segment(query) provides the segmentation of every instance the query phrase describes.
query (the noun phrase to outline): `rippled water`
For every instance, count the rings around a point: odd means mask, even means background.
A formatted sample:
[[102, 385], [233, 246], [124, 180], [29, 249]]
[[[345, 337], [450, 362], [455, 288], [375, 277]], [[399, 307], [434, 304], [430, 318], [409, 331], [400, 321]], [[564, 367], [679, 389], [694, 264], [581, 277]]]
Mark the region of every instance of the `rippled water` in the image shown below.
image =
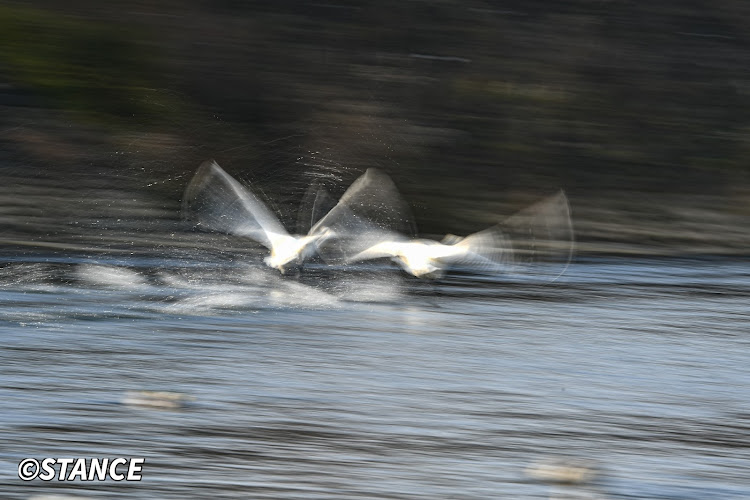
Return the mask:
[[[579, 260], [556, 283], [544, 284], [522, 275], [493, 279], [455, 274], [437, 283], [418, 282], [386, 270], [332, 273], [314, 268], [297, 277], [282, 277], [252, 263], [213, 258], [116, 257], [34, 253], [4, 257], [0, 275], [0, 477], [4, 498], [24, 498], [53, 493], [99, 498], [432, 498], [588, 498], [731, 499], [750, 498], [750, 330], [749, 326], [750, 264], [740, 260]], [[22, 457], [146, 457], [141, 483], [21, 482], [15, 472]], [[556, 486], [533, 480], [524, 470], [547, 457], [577, 457], [596, 463], [601, 473], [591, 485]], [[128, 391], [171, 391], [191, 397], [182, 409], [159, 409], [128, 403]]]

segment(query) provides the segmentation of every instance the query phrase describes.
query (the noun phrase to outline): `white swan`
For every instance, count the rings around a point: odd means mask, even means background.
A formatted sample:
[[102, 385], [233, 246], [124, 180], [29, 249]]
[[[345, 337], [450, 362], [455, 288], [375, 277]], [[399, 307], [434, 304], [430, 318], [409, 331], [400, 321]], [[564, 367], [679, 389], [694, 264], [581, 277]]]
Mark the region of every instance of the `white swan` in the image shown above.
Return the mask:
[[[386, 175], [374, 169], [369, 169], [349, 187], [337, 204], [313, 225], [305, 236], [290, 235], [278, 219], [257, 196], [225, 172], [214, 160], [203, 163], [187, 187], [183, 200], [183, 214], [198, 220], [198, 224], [212, 230], [250, 238], [268, 248], [271, 253], [263, 260], [267, 265], [284, 273], [289, 267], [301, 265], [305, 260], [319, 253], [328, 260], [337, 260], [340, 253], [335, 241], [338, 234], [352, 234], [352, 228], [358, 225], [360, 220], [366, 219], [369, 227], [375, 227], [390, 231], [401, 230], [412, 222], [398, 210], [406, 206], [392, 182]], [[311, 220], [318, 219], [319, 215], [314, 208]]]
[[533, 262], [551, 256], [562, 257], [565, 267], [569, 264], [573, 249], [572, 227], [568, 202], [564, 192], [560, 192], [516, 214], [502, 223], [482, 231], [463, 237], [447, 235], [442, 242], [426, 239], [410, 239], [402, 235], [377, 233], [377, 242], [360, 251], [349, 252], [346, 263], [389, 257], [407, 272], [417, 277], [440, 277], [450, 266], [461, 265], [477, 270], [492, 271], [503, 270], [524, 262]]
[[387, 257], [399, 264], [405, 271], [417, 277], [439, 277], [450, 266], [460, 264], [476, 268], [495, 268], [510, 262], [512, 252], [509, 245], [505, 245], [502, 233], [490, 230], [473, 234], [463, 238], [449, 235], [441, 242], [428, 239], [394, 239], [380, 242], [347, 259], [347, 263]]
[[215, 161], [209, 160], [201, 165], [185, 191], [183, 202], [183, 213], [196, 218], [200, 226], [234, 235], [247, 237], [267, 247], [271, 253], [263, 260], [267, 265], [283, 273], [292, 263], [298, 265], [316, 253], [316, 245], [333, 235], [327, 228], [322, 227], [303, 236], [294, 236], [289, 234], [278, 219], [257, 196], [229, 175]]

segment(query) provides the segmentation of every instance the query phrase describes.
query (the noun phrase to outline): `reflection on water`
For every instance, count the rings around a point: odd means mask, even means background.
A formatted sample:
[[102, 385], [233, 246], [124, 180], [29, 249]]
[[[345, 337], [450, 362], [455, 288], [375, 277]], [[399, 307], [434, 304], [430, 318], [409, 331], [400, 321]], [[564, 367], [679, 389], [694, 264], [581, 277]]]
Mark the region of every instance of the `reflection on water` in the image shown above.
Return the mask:
[[[0, 273], [2, 440], [0, 475], [7, 499], [54, 493], [100, 498], [403, 498], [581, 498], [737, 499], [749, 497], [750, 373], [746, 360], [750, 272], [743, 261], [594, 260], [573, 264], [561, 281], [548, 285], [522, 275], [491, 278], [457, 274], [435, 284], [406, 279], [396, 270], [345, 272], [313, 267], [297, 277], [283, 277], [263, 267], [260, 260], [165, 259], [155, 256], [125, 258], [40, 254], [8, 258]], [[25, 456], [146, 457], [141, 483], [22, 483], [14, 473], [19, 460]], [[528, 476], [528, 469], [553, 457], [593, 464], [598, 472], [591, 483], [562, 485]], [[131, 404], [134, 395], [150, 402], [184, 397], [185, 405]]]

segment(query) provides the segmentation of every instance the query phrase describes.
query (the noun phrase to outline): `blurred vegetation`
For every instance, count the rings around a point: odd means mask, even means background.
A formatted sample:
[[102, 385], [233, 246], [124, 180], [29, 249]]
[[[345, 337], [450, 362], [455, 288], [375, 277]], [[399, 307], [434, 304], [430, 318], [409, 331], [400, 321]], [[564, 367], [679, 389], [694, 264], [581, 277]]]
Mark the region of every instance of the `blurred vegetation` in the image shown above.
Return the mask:
[[[206, 158], [214, 157], [233, 174], [258, 181], [282, 200], [294, 200], [314, 176], [345, 184], [368, 166], [379, 166], [391, 173], [410, 199], [425, 230], [447, 231], [445, 220], [475, 220], [478, 227], [504, 211], [500, 197], [512, 207], [563, 186], [579, 202], [611, 192], [640, 192], [639, 203], [667, 194], [714, 194], [730, 201], [734, 211], [749, 211], [750, 78], [750, 8], [737, 0], [636, 2], [614, 0], [446, 1], [238, 2], [75, 2], [45, 1], [0, 4], [0, 84], [7, 82], [0, 125], [10, 131], [23, 124], [24, 133], [0, 133], [4, 150], [21, 151], [44, 169], [53, 163], [40, 142], [60, 140], [72, 149], [63, 162], [55, 156], [55, 166], [76, 165], [79, 157], [148, 185], [163, 197], [178, 197], [191, 172]], [[18, 105], [21, 93], [32, 102]]]
[[142, 31], [123, 24], [93, 21], [28, 7], [0, 5], [0, 66], [11, 83], [35, 92], [41, 99], [40, 103], [46, 106], [79, 112], [81, 117], [95, 120], [100, 123], [109, 124], [137, 115], [147, 121], [158, 117], [159, 102], [155, 100], [153, 91], [158, 75], [153, 56], [141, 42], [146, 38]]

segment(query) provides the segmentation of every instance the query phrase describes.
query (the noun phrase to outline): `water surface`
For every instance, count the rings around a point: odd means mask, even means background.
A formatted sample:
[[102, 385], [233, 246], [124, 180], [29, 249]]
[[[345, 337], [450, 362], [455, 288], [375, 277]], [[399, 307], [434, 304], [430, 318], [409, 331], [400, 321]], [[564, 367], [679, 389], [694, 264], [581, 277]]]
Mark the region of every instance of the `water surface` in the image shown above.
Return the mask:
[[[749, 328], [750, 266], [742, 260], [665, 260], [601, 259], [579, 260], [554, 284], [519, 274], [494, 278], [455, 274], [432, 284], [404, 278], [395, 270], [332, 272], [314, 266], [299, 276], [282, 277], [251, 259], [150, 255], [125, 256], [29, 252], [4, 255], [0, 276], [0, 481], [5, 498], [24, 499], [50, 492], [96, 498], [216, 498], [393, 499], [582, 498], [737, 499], [750, 497], [750, 397]], [[141, 483], [23, 483], [15, 474], [22, 457], [146, 457]], [[553, 486], [536, 481], [524, 473], [528, 466], [549, 457], [576, 457], [596, 463], [601, 471], [593, 485]], [[158, 409], [126, 403], [128, 391], [171, 391], [192, 397], [182, 409]]]

